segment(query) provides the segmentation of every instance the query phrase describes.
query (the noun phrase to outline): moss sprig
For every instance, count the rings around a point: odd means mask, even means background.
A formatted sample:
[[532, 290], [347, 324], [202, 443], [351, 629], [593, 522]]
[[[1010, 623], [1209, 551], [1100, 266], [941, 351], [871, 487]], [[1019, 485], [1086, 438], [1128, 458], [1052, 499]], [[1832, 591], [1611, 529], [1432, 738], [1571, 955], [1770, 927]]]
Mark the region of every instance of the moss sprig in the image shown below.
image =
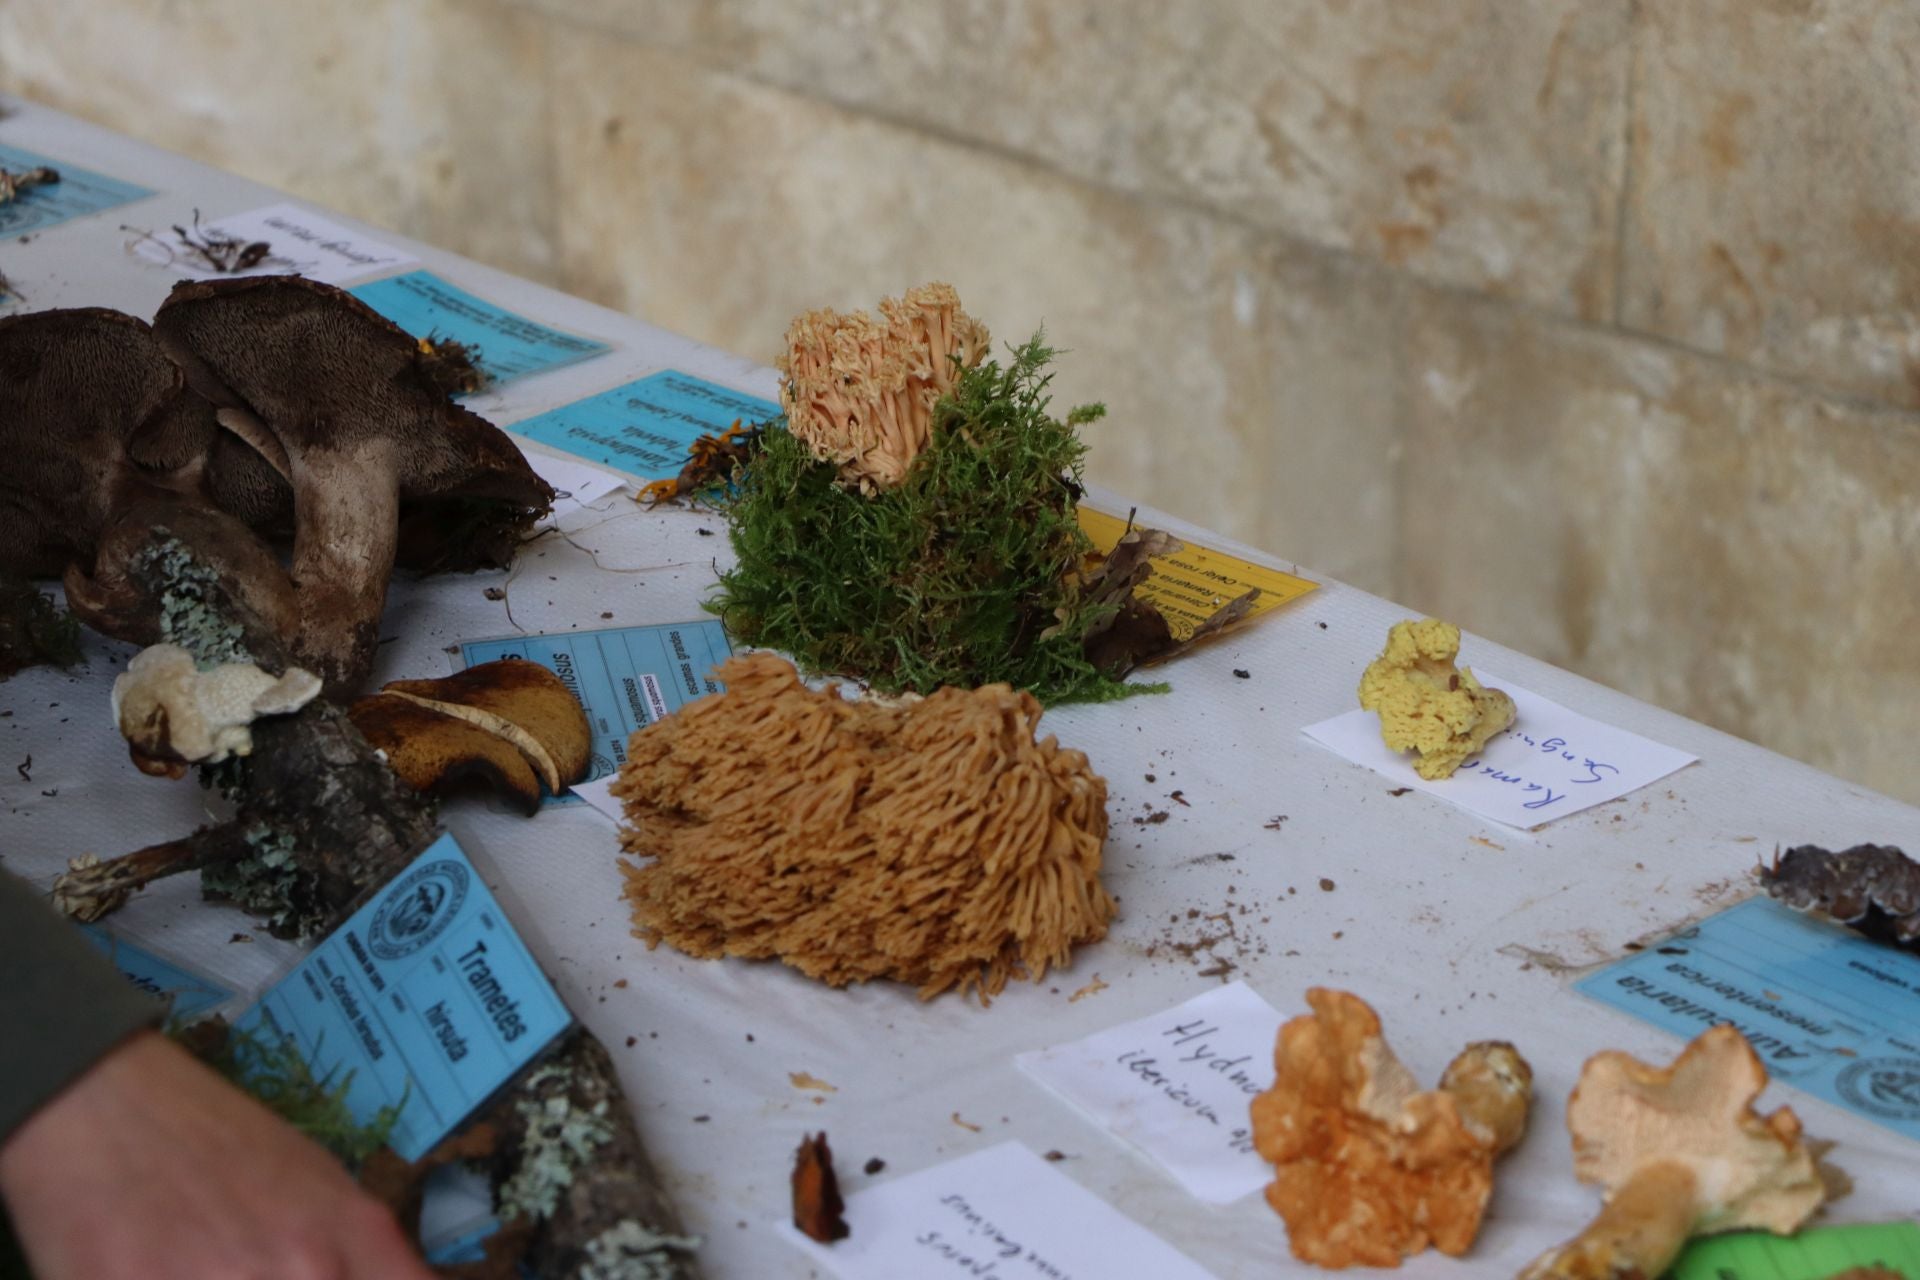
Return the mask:
[[934, 406], [932, 438], [899, 485], [866, 495], [839, 482], [834, 464], [817, 459], [787, 431], [769, 430], [759, 453], [734, 474], [731, 493], [707, 493], [725, 509], [737, 560], [708, 604], [739, 641], [789, 652], [810, 673], [850, 675], [888, 693], [1005, 682], [1031, 691], [1044, 703], [1108, 700], [1147, 690], [1103, 675], [1083, 654], [1085, 636], [1114, 610], [1081, 598], [1080, 569], [1093, 546], [1075, 518], [1085, 446], [1075, 429], [1104, 416], [1104, 405], [1082, 405], [1057, 419], [1050, 411], [1048, 366], [1056, 354], [1038, 333], [1002, 362], [989, 360], [959, 372], [955, 387]]

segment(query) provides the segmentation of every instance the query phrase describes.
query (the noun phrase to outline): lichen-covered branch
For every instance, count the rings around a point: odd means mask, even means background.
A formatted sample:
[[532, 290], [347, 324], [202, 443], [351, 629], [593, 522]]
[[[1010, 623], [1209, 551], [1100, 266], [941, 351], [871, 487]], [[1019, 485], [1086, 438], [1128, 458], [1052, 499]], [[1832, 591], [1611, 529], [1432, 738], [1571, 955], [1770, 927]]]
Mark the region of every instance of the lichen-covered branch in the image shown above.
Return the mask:
[[[277, 934], [304, 938], [337, 926], [361, 897], [405, 868], [438, 831], [432, 805], [398, 778], [335, 704], [320, 697], [291, 713], [254, 721], [252, 754], [203, 767], [203, 776], [236, 806], [232, 820], [186, 838], [149, 847], [111, 862], [77, 868], [62, 879], [65, 902], [109, 911], [133, 889], [163, 875], [199, 868], [204, 889], [265, 915]], [[656, 1176], [604, 1048], [583, 1028], [574, 1029], [560, 1048], [508, 1090], [486, 1118], [502, 1136], [492, 1166], [499, 1207], [534, 1274], [545, 1280], [696, 1280], [692, 1249]], [[200, 663], [252, 662], [273, 673], [291, 666], [287, 645], [247, 607], [239, 591], [190, 541], [157, 523], [126, 559], [128, 584], [154, 606], [164, 640], [185, 647]]]

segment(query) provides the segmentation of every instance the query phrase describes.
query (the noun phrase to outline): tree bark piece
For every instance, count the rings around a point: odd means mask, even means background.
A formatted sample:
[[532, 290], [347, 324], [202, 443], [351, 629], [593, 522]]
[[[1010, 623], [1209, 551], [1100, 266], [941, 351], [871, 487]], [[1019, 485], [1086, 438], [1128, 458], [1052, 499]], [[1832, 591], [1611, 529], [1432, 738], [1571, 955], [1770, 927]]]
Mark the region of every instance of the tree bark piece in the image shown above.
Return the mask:
[[[205, 889], [267, 915], [276, 933], [304, 938], [335, 928], [366, 897], [403, 869], [438, 834], [433, 806], [401, 781], [351, 724], [343, 709], [321, 697], [289, 715], [264, 718], [253, 725], [254, 753], [202, 769], [237, 808], [229, 822], [104, 863], [77, 869], [61, 879], [64, 898], [112, 909], [133, 889], [168, 874], [199, 868]], [[526, 1236], [524, 1259], [541, 1280], [697, 1280], [700, 1274], [679, 1219], [651, 1163], [606, 1051], [585, 1027], [576, 1027], [543, 1059], [510, 1085], [488, 1115], [502, 1138], [491, 1168], [496, 1204], [509, 1232]], [[159, 523], [126, 556], [128, 580], [152, 599], [164, 639], [188, 649], [201, 662], [251, 661], [274, 673], [292, 666], [288, 647], [246, 605], [236, 586], [187, 540]], [[565, 1121], [590, 1137], [570, 1160], [557, 1160], [545, 1129]], [[539, 1213], [525, 1211], [527, 1188], [552, 1188]]]

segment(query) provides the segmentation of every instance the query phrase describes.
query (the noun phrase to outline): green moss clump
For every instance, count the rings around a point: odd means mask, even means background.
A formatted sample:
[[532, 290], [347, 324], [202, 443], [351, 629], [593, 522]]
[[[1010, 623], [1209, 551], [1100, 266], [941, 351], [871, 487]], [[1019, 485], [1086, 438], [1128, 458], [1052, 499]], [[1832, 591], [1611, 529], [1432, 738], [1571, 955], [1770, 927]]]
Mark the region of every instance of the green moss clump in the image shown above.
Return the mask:
[[23, 668], [43, 662], [67, 668], [80, 660], [79, 624], [73, 616], [59, 609], [49, 597], [28, 581], [0, 575], [0, 678], [4, 678]]
[[708, 604], [738, 640], [788, 652], [810, 673], [850, 675], [888, 693], [1003, 682], [1029, 690], [1044, 703], [1107, 700], [1150, 690], [1103, 675], [1084, 655], [1085, 636], [1115, 610], [1082, 599], [1078, 574], [1093, 545], [1075, 519], [1084, 446], [1074, 429], [1105, 414], [1100, 404], [1075, 407], [1061, 420], [1049, 413], [1047, 366], [1055, 354], [1038, 333], [1003, 365], [990, 360], [959, 372], [955, 388], [934, 407], [931, 442], [899, 485], [868, 496], [838, 483], [837, 470], [784, 430], [768, 431], [761, 452], [734, 474], [734, 491], [717, 499], [727, 512], [737, 560]]

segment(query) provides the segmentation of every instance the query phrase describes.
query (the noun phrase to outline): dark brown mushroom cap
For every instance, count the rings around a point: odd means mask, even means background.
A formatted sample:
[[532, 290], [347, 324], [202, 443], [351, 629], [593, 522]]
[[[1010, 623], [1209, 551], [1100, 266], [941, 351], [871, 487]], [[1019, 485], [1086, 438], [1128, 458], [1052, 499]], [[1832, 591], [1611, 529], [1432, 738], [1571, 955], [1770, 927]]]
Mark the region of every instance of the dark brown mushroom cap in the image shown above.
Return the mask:
[[91, 561], [98, 538], [116, 510], [146, 495], [195, 490], [200, 461], [218, 429], [211, 406], [193, 394], [144, 321], [112, 310], [89, 308], [34, 312], [0, 320], [0, 518], [0, 566], [32, 577], [58, 574], [73, 560]]
[[380, 433], [397, 446], [402, 500], [451, 494], [495, 499], [533, 510], [546, 510], [554, 495], [503, 431], [448, 398], [422, 369], [418, 343], [404, 330], [344, 290], [299, 276], [271, 275], [187, 282], [177, 284], [154, 318], [154, 332], [197, 392], [222, 407], [246, 410], [267, 424], [289, 452], [350, 445]]

